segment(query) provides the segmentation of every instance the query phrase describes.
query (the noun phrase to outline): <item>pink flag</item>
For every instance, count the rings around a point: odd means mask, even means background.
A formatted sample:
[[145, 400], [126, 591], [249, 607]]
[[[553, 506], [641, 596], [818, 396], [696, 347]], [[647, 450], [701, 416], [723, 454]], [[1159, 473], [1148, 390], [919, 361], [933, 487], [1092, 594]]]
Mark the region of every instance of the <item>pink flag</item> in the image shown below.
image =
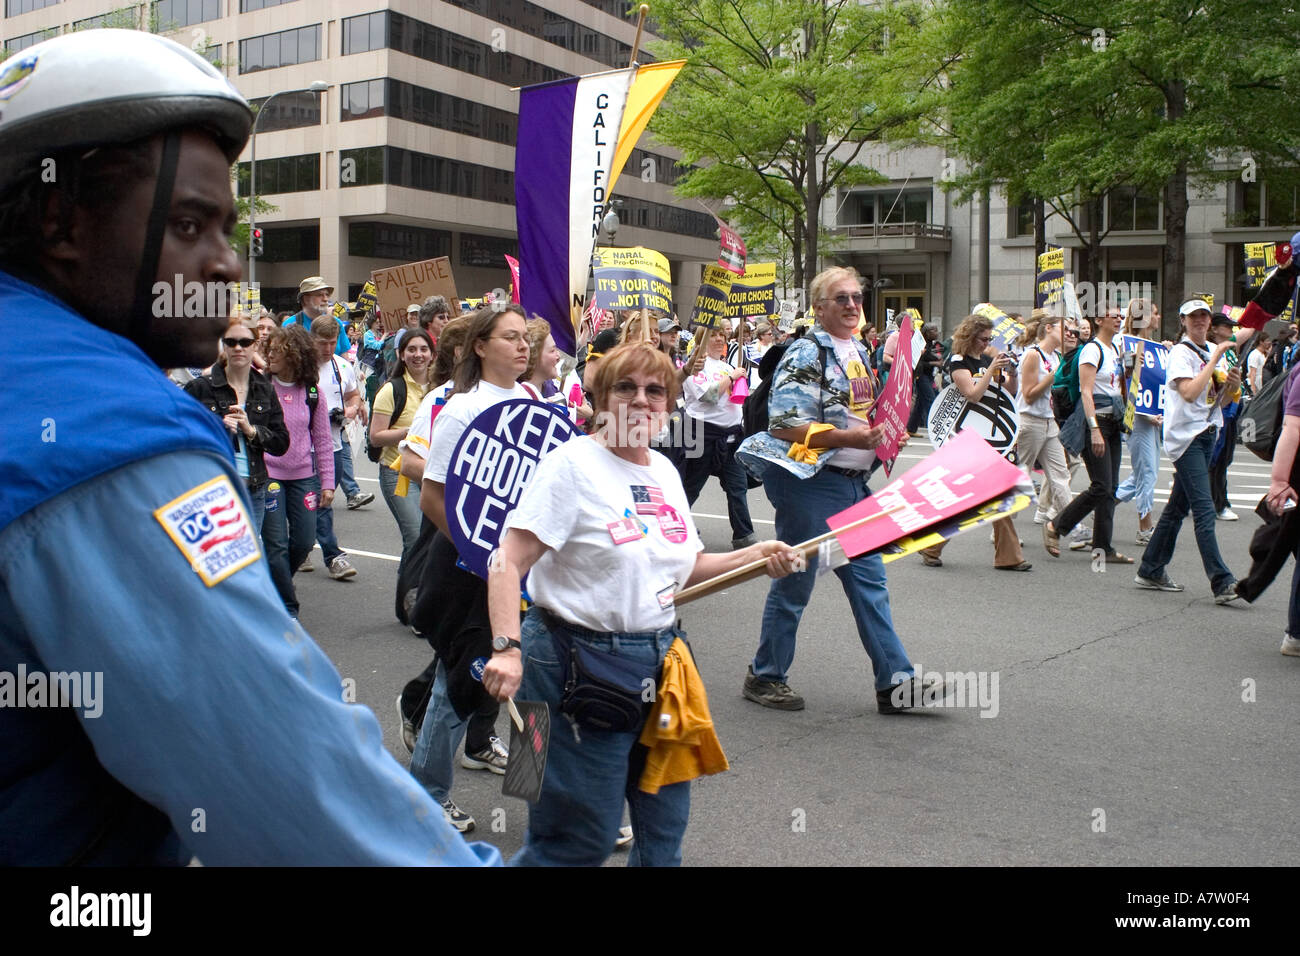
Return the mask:
[[510, 255], [504, 255], [510, 269], [512, 280], [511, 297], [510, 301], [513, 303], [520, 303], [520, 269], [518, 260]]
[[875, 550], [936, 523], [967, 511], [1002, 495], [1016, 486], [1023, 476], [1022, 472], [1000, 455], [974, 431], [966, 430], [959, 433], [921, 462], [861, 502], [829, 518], [828, 524], [833, 532], [867, 516], [897, 508], [892, 513], [836, 535], [846, 555], [851, 558]]
[[720, 251], [717, 264], [738, 275], [744, 275], [747, 252], [746, 245], [738, 233], [715, 216], [720, 232]]
[[875, 405], [870, 422], [873, 427], [882, 424], [886, 427], [881, 444], [874, 450], [881, 461], [887, 476], [891, 475], [902, 437], [905, 433], [912, 406], [913, 396], [913, 320], [909, 313], [904, 313], [898, 334], [897, 348], [882, 395]]

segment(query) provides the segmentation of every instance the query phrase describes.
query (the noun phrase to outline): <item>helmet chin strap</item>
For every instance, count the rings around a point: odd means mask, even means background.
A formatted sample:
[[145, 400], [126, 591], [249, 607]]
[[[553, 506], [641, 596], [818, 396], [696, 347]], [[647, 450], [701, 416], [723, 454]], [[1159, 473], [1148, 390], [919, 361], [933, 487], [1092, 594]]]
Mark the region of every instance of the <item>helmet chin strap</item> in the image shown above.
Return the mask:
[[148, 222], [136, 284], [135, 296], [127, 322], [127, 337], [147, 352], [154, 317], [152, 305], [164, 233], [169, 215], [178, 164], [181, 135], [179, 130], [171, 130], [165, 134], [152, 207]]

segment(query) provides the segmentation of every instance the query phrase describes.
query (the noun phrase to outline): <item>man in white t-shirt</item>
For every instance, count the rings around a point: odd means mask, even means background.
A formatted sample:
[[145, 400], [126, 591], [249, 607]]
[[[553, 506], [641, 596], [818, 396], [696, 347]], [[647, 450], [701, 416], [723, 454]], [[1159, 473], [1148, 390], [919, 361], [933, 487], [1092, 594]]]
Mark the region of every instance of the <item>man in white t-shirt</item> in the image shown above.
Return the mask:
[[[346, 443], [342, 437], [343, 423], [356, 417], [360, 404], [359, 386], [352, 366], [334, 355], [336, 322], [332, 316], [326, 315], [313, 320], [312, 335], [320, 364], [318, 374], [319, 411], [328, 411], [330, 418], [335, 474], [340, 476]], [[317, 511], [317, 540], [323, 552], [328, 573], [333, 580], [344, 580], [354, 577], [357, 573], [338, 544], [334, 531], [332, 507], [320, 507]], [[353, 498], [360, 499], [360, 490], [353, 479], [353, 492], [348, 491], [341, 476], [338, 483], [343, 486], [351, 507]], [[310, 555], [301, 570], [310, 569]], [[350, 466], [351, 460], [349, 454], [346, 459]]]
[[1222, 408], [1240, 388], [1241, 368], [1234, 368], [1225, 375], [1214, 368], [1231, 344], [1229, 339], [1211, 348], [1206, 339], [1211, 320], [1211, 307], [1201, 299], [1186, 301], [1179, 310], [1185, 334], [1170, 351], [1167, 366], [1163, 431], [1165, 448], [1174, 465], [1175, 477], [1169, 498], [1144, 553], [1136, 580], [1140, 588], [1177, 592], [1184, 589], [1169, 578], [1166, 568], [1174, 552], [1178, 531], [1189, 510], [1193, 515], [1197, 545], [1217, 604], [1226, 604], [1238, 598], [1236, 581], [1221, 558], [1215, 534], [1216, 515], [1209, 484], [1210, 457], [1223, 420]]

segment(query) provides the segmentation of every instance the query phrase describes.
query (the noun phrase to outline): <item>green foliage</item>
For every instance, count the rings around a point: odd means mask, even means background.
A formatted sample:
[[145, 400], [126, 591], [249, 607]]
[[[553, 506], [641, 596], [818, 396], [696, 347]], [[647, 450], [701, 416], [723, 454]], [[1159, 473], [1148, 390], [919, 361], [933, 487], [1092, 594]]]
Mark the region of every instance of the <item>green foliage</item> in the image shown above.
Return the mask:
[[838, 188], [884, 181], [885, 177], [856, 160], [866, 142], [918, 136], [921, 119], [935, 107], [940, 91], [937, 75], [920, 68], [909, 40], [924, 13], [922, 5], [906, 2], [869, 6], [848, 0], [662, 0], [653, 8], [661, 41], [650, 46], [659, 60], [685, 58], [688, 62], [650, 125], [658, 139], [683, 151], [685, 164], [702, 164], [677, 185], [679, 196], [735, 200], [725, 212], [763, 246], [769, 242], [792, 255], [792, 284], [804, 286], [816, 268], [819, 246], [826, 240], [821, 226], [821, 203]]
[[[229, 239], [232, 248], [240, 251], [241, 255], [246, 256], [249, 242], [249, 197], [242, 197], [236, 196], [235, 201], [237, 221], [234, 231]], [[256, 212], [259, 222], [264, 215], [278, 211], [279, 207], [258, 196], [256, 200]]]

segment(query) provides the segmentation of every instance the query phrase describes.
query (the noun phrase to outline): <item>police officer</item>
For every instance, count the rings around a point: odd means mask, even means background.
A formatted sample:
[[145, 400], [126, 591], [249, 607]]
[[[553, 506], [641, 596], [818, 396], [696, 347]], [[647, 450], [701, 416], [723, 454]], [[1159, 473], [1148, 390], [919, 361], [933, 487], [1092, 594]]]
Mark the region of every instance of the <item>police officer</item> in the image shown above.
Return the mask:
[[184, 863], [194, 856], [209, 864], [470, 864], [499, 861], [496, 849], [462, 841], [419, 785], [383, 749], [381, 727], [370, 711], [345, 703], [339, 674], [314, 642], [283, 610], [250, 522], [250, 505], [219, 420], [165, 379], [161, 367], [210, 365], [227, 318], [226, 284], [239, 280], [240, 267], [228, 240], [236, 222], [229, 173], [250, 132], [248, 104], [210, 64], [171, 40], [137, 31], [94, 29], [31, 45], [0, 67], [0, 316], [22, 316], [0, 340], [0, 394], [9, 413], [0, 461], [7, 484], [0, 511], [0, 865]]

